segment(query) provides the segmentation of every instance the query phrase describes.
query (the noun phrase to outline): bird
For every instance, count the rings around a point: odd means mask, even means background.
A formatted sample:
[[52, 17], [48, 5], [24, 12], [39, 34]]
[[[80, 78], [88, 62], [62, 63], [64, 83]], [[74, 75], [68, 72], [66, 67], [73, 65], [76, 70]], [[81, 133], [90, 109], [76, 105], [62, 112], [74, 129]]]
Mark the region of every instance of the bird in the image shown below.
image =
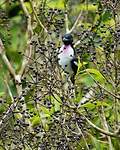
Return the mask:
[[72, 35], [67, 33], [68, 34], [66, 34], [62, 36], [62, 40], [63, 44], [59, 50], [58, 58], [58, 62], [59, 64], [62, 68], [65, 73], [69, 75], [72, 83], [74, 84], [75, 82], [75, 76], [77, 72], [78, 66], [78, 59], [75, 55], [75, 51], [73, 45], [73, 37]]

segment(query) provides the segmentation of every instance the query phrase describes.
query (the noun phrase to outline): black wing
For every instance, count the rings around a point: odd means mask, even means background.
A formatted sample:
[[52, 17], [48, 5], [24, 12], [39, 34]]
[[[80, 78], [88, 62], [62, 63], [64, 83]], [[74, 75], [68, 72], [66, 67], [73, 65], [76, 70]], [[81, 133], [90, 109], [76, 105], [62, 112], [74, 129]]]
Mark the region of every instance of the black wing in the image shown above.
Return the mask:
[[71, 61], [71, 67], [74, 73], [71, 77], [71, 80], [74, 85], [75, 80], [75, 76], [77, 72], [78, 66], [78, 59], [77, 58], [73, 58]]
[[73, 58], [71, 61], [71, 67], [74, 72], [74, 75], [76, 75], [78, 67], [78, 59], [77, 58]]

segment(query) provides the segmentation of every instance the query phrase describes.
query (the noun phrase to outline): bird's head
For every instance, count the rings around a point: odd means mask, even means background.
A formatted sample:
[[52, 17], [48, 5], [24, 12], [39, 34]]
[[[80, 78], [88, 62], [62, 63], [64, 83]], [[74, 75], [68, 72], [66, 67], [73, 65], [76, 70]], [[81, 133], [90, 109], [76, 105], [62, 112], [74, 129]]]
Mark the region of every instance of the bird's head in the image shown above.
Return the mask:
[[73, 38], [71, 34], [66, 34], [62, 36], [62, 40], [65, 45], [72, 45], [73, 43]]

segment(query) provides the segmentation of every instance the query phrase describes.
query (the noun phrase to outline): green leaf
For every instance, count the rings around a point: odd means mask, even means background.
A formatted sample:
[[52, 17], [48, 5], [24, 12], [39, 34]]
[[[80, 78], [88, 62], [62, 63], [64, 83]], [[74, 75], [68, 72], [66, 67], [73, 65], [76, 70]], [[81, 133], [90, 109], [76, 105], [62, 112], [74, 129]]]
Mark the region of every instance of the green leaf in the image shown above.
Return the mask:
[[33, 126], [35, 126], [40, 124], [40, 117], [38, 116], [34, 116], [31, 121]]
[[83, 107], [91, 109], [94, 109], [95, 108], [95, 104], [89, 102], [80, 106]]
[[56, 94], [54, 94], [54, 98], [52, 95], [52, 99], [54, 104], [54, 111], [57, 112], [55, 111], [60, 111], [61, 101], [60, 97]]
[[86, 69], [85, 71], [87, 72], [89, 76], [90, 76], [95, 80], [103, 83], [104, 81], [105, 83], [105, 78], [103, 76], [99, 71], [100, 70], [94, 69]]
[[99, 83], [104, 84], [105, 83], [105, 79], [101, 73], [96, 69], [85, 69], [85, 70], [78, 72], [76, 76], [76, 82], [78, 85], [82, 83], [89, 87], [93, 85], [95, 82], [96, 81], [101, 82]]
[[107, 150], [108, 148], [108, 143], [104, 141], [96, 140], [98, 139], [90, 134], [91, 139], [93, 144], [94, 144], [94, 148], [91, 150]]
[[78, 74], [76, 78], [76, 82], [79, 86], [79, 83], [81, 86], [81, 82], [82, 83], [89, 87], [93, 85], [94, 84], [94, 80], [91, 78], [93, 77], [91, 77], [86, 73], [83, 72], [82, 74]]
[[48, 108], [41, 106], [40, 108], [44, 114], [42, 117], [49, 117], [50, 116], [50, 112]]
[[77, 5], [72, 8], [76, 10], [77, 11], [81, 11], [79, 10], [87, 11], [85, 10], [90, 11], [95, 11], [99, 8], [98, 7], [97, 5], [89, 4], [88, 5], [80, 4], [81, 5]]
[[101, 147], [99, 143], [96, 138], [91, 135], [92, 142], [93, 142], [96, 150], [100, 150]]
[[110, 10], [109, 11], [107, 10], [103, 13], [102, 17], [102, 21], [105, 22], [108, 20], [110, 20], [112, 16], [112, 14]]
[[110, 105], [105, 102], [101, 101], [97, 101], [97, 106], [108, 106]]
[[85, 62], [82, 62], [81, 64], [80, 59], [80, 57], [78, 57], [78, 68], [76, 76], [79, 74], [81, 68], [85, 66], [85, 65], [89, 63]]
[[64, 0], [49, 0], [47, 3], [48, 6], [52, 8], [64, 9]]

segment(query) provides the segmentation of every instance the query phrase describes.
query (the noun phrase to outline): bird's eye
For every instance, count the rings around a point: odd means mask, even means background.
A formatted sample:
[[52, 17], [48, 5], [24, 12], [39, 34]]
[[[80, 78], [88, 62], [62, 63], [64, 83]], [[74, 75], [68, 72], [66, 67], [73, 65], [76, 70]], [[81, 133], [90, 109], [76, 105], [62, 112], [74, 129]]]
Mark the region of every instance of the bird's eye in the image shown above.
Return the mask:
[[64, 66], [67, 67], [67, 65]]

